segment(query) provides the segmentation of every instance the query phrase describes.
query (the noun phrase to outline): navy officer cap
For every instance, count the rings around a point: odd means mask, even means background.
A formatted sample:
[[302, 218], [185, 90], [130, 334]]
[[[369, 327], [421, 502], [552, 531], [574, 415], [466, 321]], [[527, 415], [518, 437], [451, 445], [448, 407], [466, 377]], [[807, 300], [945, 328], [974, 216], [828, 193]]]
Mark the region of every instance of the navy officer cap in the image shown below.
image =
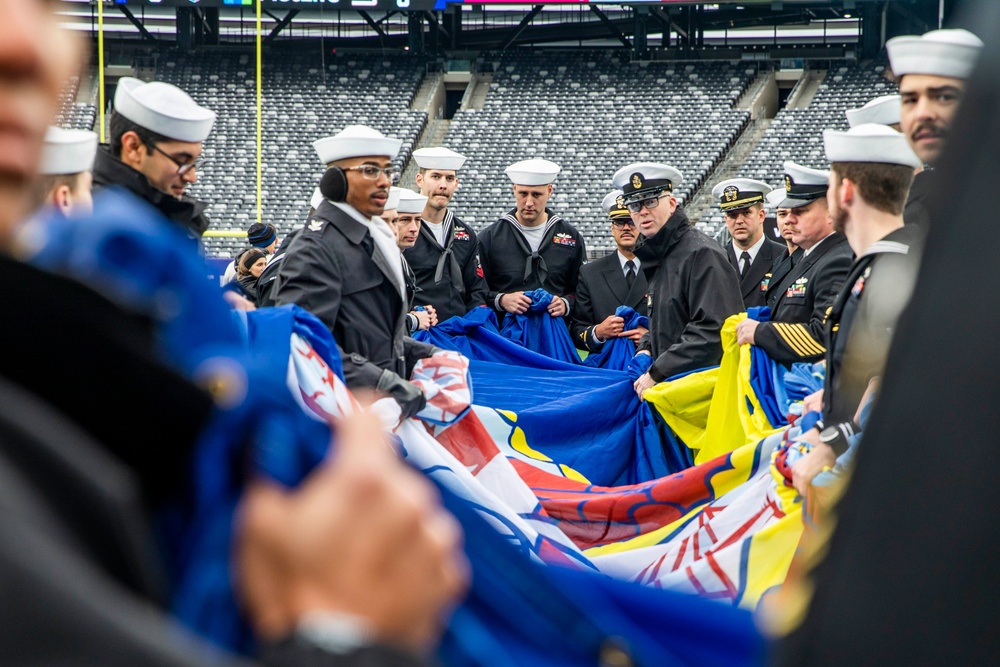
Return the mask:
[[666, 164], [645, 162], [628, 165], [618, 170], [613, 177], [613, 187], [622, 190], [623, 204], [645, 199], [663, 192], [672, 193], [674, 187], [680, 184], [683, 179], [681, 172]]

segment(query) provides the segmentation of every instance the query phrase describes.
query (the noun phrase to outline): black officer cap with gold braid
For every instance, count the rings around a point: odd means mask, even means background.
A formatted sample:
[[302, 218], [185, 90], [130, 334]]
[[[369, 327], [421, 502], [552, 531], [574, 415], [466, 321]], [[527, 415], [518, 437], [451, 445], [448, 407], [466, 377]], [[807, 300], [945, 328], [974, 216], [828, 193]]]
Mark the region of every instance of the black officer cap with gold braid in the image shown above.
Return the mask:
[[659, 163], [634, 163], [618, 170], [613, 177], [613, 186], [623, 191], [623, 204], [647, 198], [656, 194], [664, 192], [672, 193], [674, 187], [684, 180], [681, 172], [671, 166]]
[[602, 208], [609, 217], [613, 220], [619, 218], [630, 218], [630, 213], [624, 205], [623, 198], [623, 192], [620, 190], [615, 190], [605, 196], [602, 202]]
[[791, 161], [787, 161], [783, 163], [786, 199], [773, 205], [779, 208], [796, 208], [805, 206], [821, 198], [826, 196], [830, 172], [801, 166]]
[[750, 179], [738, 178], [724, 181], [716, 185], [712, 191], [712, 196], [719, 199], [721, 211], [726, 211], [742, 209], [758, 203], [763, 203], [766, 195], [771, 191], [771, 187], [763, 182]]

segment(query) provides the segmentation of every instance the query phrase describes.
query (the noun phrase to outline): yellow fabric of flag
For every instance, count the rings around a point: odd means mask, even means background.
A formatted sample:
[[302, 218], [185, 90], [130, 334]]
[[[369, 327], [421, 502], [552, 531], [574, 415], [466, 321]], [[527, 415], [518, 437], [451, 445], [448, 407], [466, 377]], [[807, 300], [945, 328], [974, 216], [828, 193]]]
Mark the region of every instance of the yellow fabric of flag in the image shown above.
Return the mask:
[[647, 391], [644, 397], [663, 418], [681, 441], [695, 452], [695, 463], [699, 464], [748, 444], [752, 444], [782, 428], [771, 424], [762, 408], [750, 382], [752, 362], [750, 346], [736, 344], [736, 327], [746, 316], [745, 312], [727, 318], [721, 330], [722, 360], [719, 367], [691, 374], [673, 381], [661, 383]]

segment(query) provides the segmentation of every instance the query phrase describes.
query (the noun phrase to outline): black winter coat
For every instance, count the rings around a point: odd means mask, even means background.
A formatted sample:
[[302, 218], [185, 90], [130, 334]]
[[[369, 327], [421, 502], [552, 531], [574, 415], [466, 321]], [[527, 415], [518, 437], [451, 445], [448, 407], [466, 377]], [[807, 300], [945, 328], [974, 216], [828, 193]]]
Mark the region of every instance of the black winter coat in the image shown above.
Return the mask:
[[743, 309], [737, 276], [719, 244], [691, 226], [684, 211], [678, 208], [660, 231], [637, 247], [636, 252], [648, 281], [648, 299], [650, 331], [640, 342], [638, 350], [650, 350], [654, 360], [649, 372], [653, 380], [660, 382], [677, 374], [719, 364], [722, 356], [720, 331], [725, 320]]
[[329, 327], [341, 351], [347, 387], [376, 387], [383, 369], [389, 369], [407, 380], [417, 360], [432, 355], [433, 347], [406, 337], [405, 316], [408, 303], [400, 292], [391, 269], [386, 260], [375, 248], [375, 243], [366, 227], [351, 216], [328, 201], [324, 201], [291, 243], [281, 262], [277, 278], [276, 305], [295, 303], [314, 314]]
[[95, 188], [115, 186], [124, 187], [156, 208], [166, 217], [186, 229], [192, 237], [199, 239], [210, 224], [209, 219], [203, 214], [209, 204], [187, 196], [180, 199], [154, 188], [142, 173], [125, 164], [111, 154], [108, 148], [102, 146], [97, 152], [93, 173], [94, 184]]

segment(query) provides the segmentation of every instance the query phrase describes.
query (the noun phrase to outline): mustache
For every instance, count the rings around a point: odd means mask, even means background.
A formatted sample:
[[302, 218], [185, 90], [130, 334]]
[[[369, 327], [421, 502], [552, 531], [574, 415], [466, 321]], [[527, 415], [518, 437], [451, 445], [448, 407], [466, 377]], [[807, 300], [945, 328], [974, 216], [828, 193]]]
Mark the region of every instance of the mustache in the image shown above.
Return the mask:
[[934, 138], [946, 138], [948, 135], [948, 130], [945, 128], [937, 124], [929, 122], [925, 122], [917, 125], [910, 134], [911, 139], [915, 140], [919, 137], [924, 138], [919, 135], [928, 135]]

